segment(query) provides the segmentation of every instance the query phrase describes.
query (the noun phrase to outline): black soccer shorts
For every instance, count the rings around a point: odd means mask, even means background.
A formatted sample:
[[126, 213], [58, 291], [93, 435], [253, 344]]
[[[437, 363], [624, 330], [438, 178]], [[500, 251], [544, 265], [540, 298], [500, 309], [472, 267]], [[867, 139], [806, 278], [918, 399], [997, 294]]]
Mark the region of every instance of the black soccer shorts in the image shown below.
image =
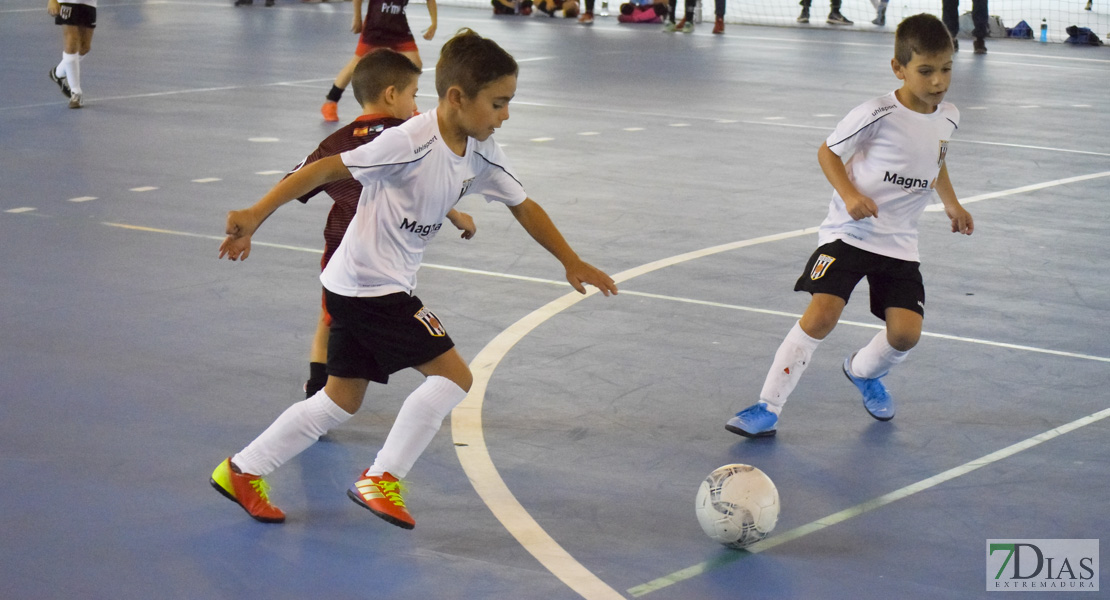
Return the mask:
[[59, 13], [55, 18], [55, 25], [63, 25], [80, 26], [90, 28], [95, 28], [96, 24], [97, 8], [82, 4], [75, 4], [61, 3], [59, 7]]
[[385, 384], [392, 373], [428, 362], [453, 348], [454, 344], [437, 317], [415, 296], [400, 292], [380, 297], [347, 297], [325, 290], [326, 309], [332, 318], [328, 347], [327, 374], [336, 377], [365, 379]]
[[877, 317], [885, 321], [885, 309], [890, 308], [901, 308], [913, 311], [924, 316], [925, 293], [919, 263], [885, 256], [854, 247], [840, 240], [820, 246], [810, 257], [802, 274], [794, 287], [795, 291], [832, 294], [841, 298], [847, 303], [852, 292], [861, 279], [866, 277], [870, 288], [870, 311]]

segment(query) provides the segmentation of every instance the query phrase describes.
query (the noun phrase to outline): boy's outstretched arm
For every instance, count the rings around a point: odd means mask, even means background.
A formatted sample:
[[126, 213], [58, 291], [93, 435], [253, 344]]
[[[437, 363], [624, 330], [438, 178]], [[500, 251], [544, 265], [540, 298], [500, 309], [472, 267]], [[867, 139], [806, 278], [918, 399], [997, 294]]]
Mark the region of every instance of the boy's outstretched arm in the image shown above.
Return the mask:
[[970, 235], [974, 232], [974, 224], [972, 216], [958, 201], [949, 177], [946, 164], [943, 164], [936, 180], [935, 189], [943, 204], [945, 211], [951, 222], [952, 232]]
[[827, 143], [823, 143], [818, 152], [818, 160], [824, 174], [844, 202], [848, 214], [855, 220], [878, 216], [877, 206], [871, 198], [860, 193], [849, 178], [842, 159], [828, 148]]
[[250, 251], [250, 238], [266, 218], [281, 206], [310, 192], [320, 186], [332, 181], [353, 177], [338, 154], [314, 162], [298, 170], [282, 180], [255, 204], [247, 209], [229, 211], [226, 226], [227, 238], [221, 243], [219, 259], [226, 255], [232, 261], [248, 258]]
[[533, 238], [560, 261], [566, 270], [566, 279], [580, 293], [586, 293], [584, 283], [594, 285], [606, 296], [617, 294], [618, 290], [616, 285], [606, 273], [581, 260], [565, 240], [547, 214], [539, 204], [530, 199], [526, 199], [520, 205], [508, 207], [516, 219]]

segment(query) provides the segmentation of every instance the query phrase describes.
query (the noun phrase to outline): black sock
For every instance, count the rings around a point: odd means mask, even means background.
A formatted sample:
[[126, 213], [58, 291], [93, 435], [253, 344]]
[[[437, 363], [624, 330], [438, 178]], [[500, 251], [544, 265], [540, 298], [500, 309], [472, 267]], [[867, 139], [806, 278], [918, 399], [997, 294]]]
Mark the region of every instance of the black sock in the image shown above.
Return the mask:
[[338, 102], [345, 90], [334, 85], [333, 85], [327, 96], [327, 100], [335, 102]]
[[326, 363], [310, 362], [310, 376], [305, 385], [306, 399], [313, 396], [325, 386], [327, 380]]

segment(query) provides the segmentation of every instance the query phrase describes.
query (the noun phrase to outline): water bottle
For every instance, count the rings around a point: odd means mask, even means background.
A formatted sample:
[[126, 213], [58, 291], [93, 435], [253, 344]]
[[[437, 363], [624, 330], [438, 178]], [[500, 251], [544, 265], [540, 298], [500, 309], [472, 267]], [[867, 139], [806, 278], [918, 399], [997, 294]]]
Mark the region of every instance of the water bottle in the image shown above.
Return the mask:
[[608, 0], [603, 0], [600, 13], [599, 13], [601, 17], [606, 17], [610, 16], [608, 9]]
[[1040, 26], [1040, 42], [1047, 42], [1047, 24], [1046, 19], [1042, 18], [1042, 22]]

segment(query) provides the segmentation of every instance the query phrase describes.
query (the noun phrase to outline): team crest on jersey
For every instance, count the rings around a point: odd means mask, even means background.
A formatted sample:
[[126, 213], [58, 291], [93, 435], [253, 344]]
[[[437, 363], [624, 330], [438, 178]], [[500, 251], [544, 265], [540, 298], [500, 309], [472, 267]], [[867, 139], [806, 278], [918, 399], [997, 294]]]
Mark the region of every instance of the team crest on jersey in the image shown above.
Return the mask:
[[445, 329], [436, 315], [427, 307], [423, 307], [413, 316], [418, 320], [426, 327], [431, 335], [435, 337], [442, 337], [446, 335]]
[[944, 163], [948, 147], [948, 140], [939, 140], [939, 149], [938, 166], [942, 166]]
[[829, 267], [837, 258], [822, 254], [817, 259], [810, 273], [811, 280], [817, 280], [823, 277], [826, 273]]
[[460, 199], [467, 194], [474, 181], [474, 176], [464, 181], [458, 198]]
[[380, 124], [373, 126], [366, 126], [355, 128], [352, 133], [354, 137], [365, 137], [372, 133], [377, 134], [384, 130], [384, 126]]

